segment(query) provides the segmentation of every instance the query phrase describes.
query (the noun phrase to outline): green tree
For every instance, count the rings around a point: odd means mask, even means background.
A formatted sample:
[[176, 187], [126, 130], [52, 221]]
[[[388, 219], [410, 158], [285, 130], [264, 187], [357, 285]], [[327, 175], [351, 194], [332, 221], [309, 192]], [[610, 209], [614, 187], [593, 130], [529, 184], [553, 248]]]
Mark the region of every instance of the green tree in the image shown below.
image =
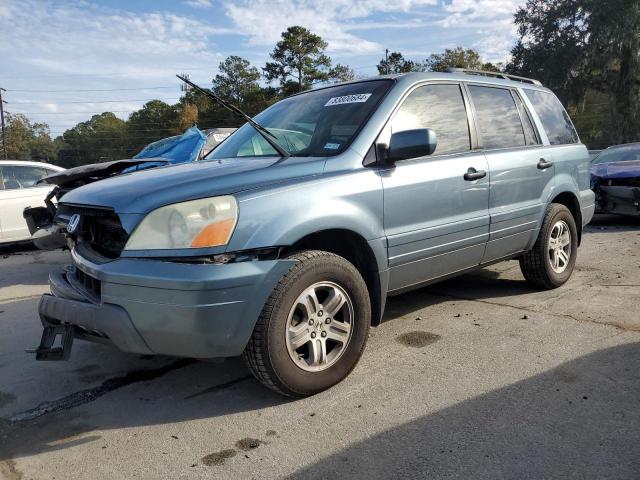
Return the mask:
[[[271, 87], [264, 88], [259, 85], [260, 73], [258, 69], [254, 67], [246, 60], [237, 56], [231, 56], [219, 64], [219, 72], [212, 81], [212, 92], [240, 108], [249, 115], [253, 116], [263, 110], [276, 100], [278, 96], [277, 92]], [[241, 125], [245, 122], [237, 115], [222, 107], [209, 97], [197, 91], [189, 91], [184, 99], [189, 105], [197, 107], [197, 122], [201, 128], [224, 127], [236, 127]]]
[[536, 78], [551, 88], [565, 101], [576, 100], [582, 96], [586, 82], [581, 85], [580, 74], [585, 70], [588, 32], [588, 14], [579, 3], [586, 3], [582, 0], [557, 0], [552, 3], [540, 0], [529, 0], [524, 7], [517, 10], [513, 19], [518, 28], [519, 39], [511, 52], [512, 58], [506, 68], [508, 72]]
[[460, 46], [453, 49], [445, 49], [444, 52], [431, 54], [422, 65], [424, 71], [444, 72], [449, 68], [459, 68], [471, 70], [478, 70], [496, 72], [501, 72], [503, 64], [494, 64], [490, 62], [484, 62], [477, 50], [473, 49], [467, 49]]
[[491, 62], [486, 62], [482, 64], [481, 70], [486, 71], [499, 73], [504, 71], [504, 63], [502, 62], [495, 63], [495, 64]]
[[324, 52], [328, 44], [319, 36], [300, 26], [292, 26], [282, 33], [282, 37], [270, 55], [272, 62], [267, 62], [264, 68], [265, 77], [269, 81], [279, 81], [280, 89], [283, 94], [303, 91], [311, 88], [314, 82], [328, 81], [330, 77], [331, 60]]
[[353, 69], [345, 65], [340, 64], [336, 64], [330, 71], [329, 76], [331, 80], [336, 83], [341, 82], [353, 81], [356, 77], [355, 73]]
[[259, 81], [261, 75], [258, 69], [252, 66], [249, 61], [238, 56], [230, 56], [218, 65], [220, 73], [216, 75], [212, 82], [213, 84], [213, 91], [222, 98], [229, 101], [242, 108], [247, 100], [260, 90]]
[[450, 68], [461, 68], [473, 70], [482, 70], [484, 66], [483, 62], [478, 51], [473, 49], [467, 49], [459, 46], [453, 49], [445, 49], [444, 52], [431, 54], [428, 59], [425, 60], [424, 65], [426, 71], [443, 72]]
[[638, 109], [640, 102], [640, 3], [636, 0], [616, 0], [598, 1], [590, 0], [588, 64], [594, 75], [592, 87], [601, 92], [608, 91], [612, 96], [612, 118], [614, 127], [618, 133], [617, 138], [618, 142], [634, 142], [640, 140], [640, 113]]
[[[551, 2], [540, 0], [530, 0], [515, 14], [515, 22], [518, 26], [519, 40], [512, 51], [512, 60], [507, 66], [508, 72], [540, 79], [545, 85], [555, 90], [566, 104], [577, 125], [586, 125], [586, 130], [579, 130], [584, 141], [594, 147], [602, 147], [614, 143], [640, 141], [640, 118], [637, 107], [640, 96], [640, 5], [637, 0], [555, 0]], [[605, 113], [600, 107], [603, 102], [609, 105]]]
[[394, 74], [403, 73], [420, 70], [420, 65], [413, 61], [404, 58], [404, 56], [399, 52], [390, 52], [386, 58], [381, 59], [377, 67], [378, 71], [380, 75], [389, 74]]
[[51, 162], [57, 157], [57, 148], [50, 136], [48, 124], [42, 123], [31, 123], [27, 117], [23, 114], [6, 114], [6, 124], [5, 135], [7, 154], [8, 159], [43, 161], [46, 162]]
[[186, 102], [180, 107], [176, 127], [177, 133], [181, 133], [196, 124], [198, 120], [198, 108], [194, 105], [193, 105]]
[[148, 102], [139, 110], [132, 113], [126, 123], [129, 141], [127, 147], [127, 152], [128, 156], [133, 156], [146, 145], [151, 142], [162, 138], [182, 133], [179, 123], [180, 113], [180, 107], [176, 105], [171, 105], [159, 100], [153, 100]]
[[64, 132], [61, 138], [55, 140], [59, 148], [58, 163], [67, 168], [86, 164], [125, 158], [129, 157], [127, 146], [127, 123], [110, 112], [95, 115], [88, 121], [79, 123], [74, 127]]

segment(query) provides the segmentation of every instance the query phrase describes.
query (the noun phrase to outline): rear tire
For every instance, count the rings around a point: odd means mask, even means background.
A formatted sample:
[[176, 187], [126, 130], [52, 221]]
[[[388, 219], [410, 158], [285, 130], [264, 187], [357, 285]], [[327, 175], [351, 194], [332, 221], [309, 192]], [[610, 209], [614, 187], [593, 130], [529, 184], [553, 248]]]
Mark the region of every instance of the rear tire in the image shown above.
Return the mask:
[[562, 285], [570, 278], [575, 265], [577, 254], [577, 228], [572, 214], [566, 206], [559, 204], [551, 204], [547, 209], [537, 240], [532, 249], [520, 258], [520, 268], [527, 282], [538, 288], [545, 289], [553, 289]]
[[278, 283], [263, 308], [243, 356], [245, 363], [253, 375], [267, 387], [284, 395], [298, 397], [313, 395], [335, 385], [347, 376], [358, 362], [367, 340], [371, 318], [370, 298], [365, 282], [356, 268], [344, 258], [324, 251], [308, 250], [294, 253], [286, 257], [297, 261]]

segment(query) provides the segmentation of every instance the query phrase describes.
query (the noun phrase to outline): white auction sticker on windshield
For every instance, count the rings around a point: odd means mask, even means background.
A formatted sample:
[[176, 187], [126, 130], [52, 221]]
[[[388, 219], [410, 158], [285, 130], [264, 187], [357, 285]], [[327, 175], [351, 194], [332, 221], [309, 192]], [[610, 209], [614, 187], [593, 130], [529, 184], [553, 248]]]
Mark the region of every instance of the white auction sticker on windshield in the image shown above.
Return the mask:
[[364, 93], [362, 94], [357, 94], [334, 97], [330, 98], [325, 105], [325, 107], [328, 106], [348, 104], [355, 103], [364, 103], [369, 99], [372, 94], [370, 93]]

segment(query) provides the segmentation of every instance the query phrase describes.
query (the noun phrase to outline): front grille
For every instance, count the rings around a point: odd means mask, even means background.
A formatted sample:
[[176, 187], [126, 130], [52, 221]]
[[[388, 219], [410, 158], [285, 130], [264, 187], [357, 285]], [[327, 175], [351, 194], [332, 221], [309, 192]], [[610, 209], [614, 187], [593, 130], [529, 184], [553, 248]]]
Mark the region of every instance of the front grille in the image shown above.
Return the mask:
[[82, 223], [82, 236], [84, 241], [89, 243], [92, 249], [104, 256], [111, 259], [118, 258], [123, 250], [128, 238], [126, 231], [122, 228], [119, 218], [114, 214], [106, 216], [92, 216], [86, 217]]
[[68, 224], [70, 218], [75, 214], [79, 214], [81, 218], [75, 232], [71, 235], [77, 243], [81, 241], [86, 245], [99, 254], [110, 259], [114, 259], [119, 257], [128, 239], [128, 235], [122, 226], [119, 217], [110, 209], [103, 209], [79, 207], [68, 205], [61, 205], [58, 210], [56, 220], [64, 226]]
[[86, 291], [96, 298], [99, 299], [101, 295], [101, 282], [97, 279], [87, 274], [78, 268], [75, 268], [75, 277], [78, 282], [86, 289]]

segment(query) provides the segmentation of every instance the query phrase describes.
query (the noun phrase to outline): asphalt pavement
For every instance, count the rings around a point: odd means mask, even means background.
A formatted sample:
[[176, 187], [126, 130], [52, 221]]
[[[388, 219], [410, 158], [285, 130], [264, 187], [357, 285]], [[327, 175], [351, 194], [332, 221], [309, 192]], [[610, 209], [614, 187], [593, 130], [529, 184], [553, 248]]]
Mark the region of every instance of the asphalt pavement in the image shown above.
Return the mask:
[[38, 362], [26, 350], [38, 345], [41, 329], [37, 314], [38, 297], [45, 292], [48, 272], [68, 262], [68, 252], [40, 252], [27, 246], [0, 249], [0, 479], [241, 478], [460, 478], [489, 479], [558, 478], [639, 479], [640, 471], [640, 219], [598, 216], [585, 233], [573, 277], [563, 288], [542, 292], [531, 289], [523, 280], [516, 262], [512, 261], [390, 299], [383, 324], [372, 330], [364, 356], [352, 374], [339, 385], [310, 399], [288, 400], [266, 389], [251, 377], [238, 358], [218, 363], [124, 354], [109, 346], [76, 341], [69, 362]]

